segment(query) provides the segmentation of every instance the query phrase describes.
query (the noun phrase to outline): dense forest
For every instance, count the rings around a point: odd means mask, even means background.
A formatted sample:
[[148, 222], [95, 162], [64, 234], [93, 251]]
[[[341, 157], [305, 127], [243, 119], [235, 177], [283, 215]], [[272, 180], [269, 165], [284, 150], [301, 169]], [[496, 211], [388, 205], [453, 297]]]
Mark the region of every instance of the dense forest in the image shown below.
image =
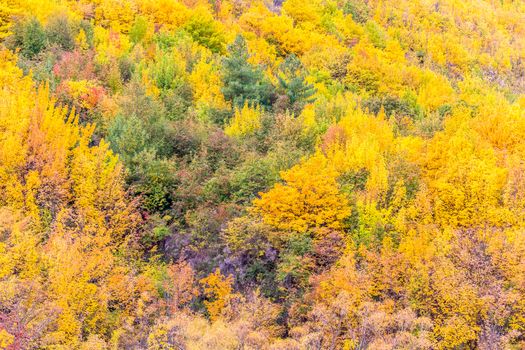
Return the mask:
[[524, 0], [83, 0], [0, 0], [0, 349], [302, 350], [473, 349], [525, 349], [525, 4]]

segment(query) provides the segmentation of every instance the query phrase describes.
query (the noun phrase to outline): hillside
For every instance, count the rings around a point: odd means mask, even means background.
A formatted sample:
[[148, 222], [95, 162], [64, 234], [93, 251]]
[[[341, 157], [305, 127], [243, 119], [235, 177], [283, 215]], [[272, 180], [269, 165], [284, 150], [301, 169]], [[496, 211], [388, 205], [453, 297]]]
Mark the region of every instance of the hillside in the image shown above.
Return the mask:
[[0, 0], [0, 349], [303, 350], [356, 349], [525, 349], [525, 1], [517, 0], [137, 0]]

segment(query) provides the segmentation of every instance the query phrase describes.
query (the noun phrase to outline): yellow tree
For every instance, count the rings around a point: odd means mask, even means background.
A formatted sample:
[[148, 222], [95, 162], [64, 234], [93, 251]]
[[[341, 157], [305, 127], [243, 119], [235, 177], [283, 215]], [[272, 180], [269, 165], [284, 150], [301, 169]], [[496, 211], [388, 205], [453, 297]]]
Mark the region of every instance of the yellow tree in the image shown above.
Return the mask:
[[254, 200], [254, 212], [260, 214], [266, 223], [284, 231], [290, 231], [305, 232], [310, 229], [324, 227], [338, 229], [342, 228], [342, 222], [351, 212], [347, 198], [339, 192], [339, 186], [337, 182], [337, 172], [327, 162], [326, 158], [322, 154], [318, 154], [280, 175], [285, 183], [275, 185], [273, 189], [261, 195], [259, 199]]
[[[126, 242], [131, 239], [137, 217], [133, 207], [126, 198], [123, 186], [122, 168], [104, 140], [97, 146], [90, 146], [94, 126], [80, 127], [75, 113], [57, 105], [49, 96], [48, 88], [44, 87], [34, 90], [29, 77], [23, 77], [11, 54], [1, 51], [0, 56], [0, 97], [3, 102], [0, 111], [0, 175], [2, 182], [0, 193], [0, 206], [5, 220], [0, 224], [2, 232], [7, 232], [0, 240], [2, 254], [1, 277], [2, 303], [9, 311], [10, 318], [3, 326], [9, 334], [19, 323], [24, 335], [16, 338], [21, 349], [30, 344], [51, 344], [75, 347], [80, 345], [88, 335], [106, 336], [119, 327], [122, 320], [111, 315], [110, 304], [115, 303], [122, 313], [131, 316], [134, 312], [133, 303], [137, 301], [132, 281], [134, 277], [121, 259], [115, 257], [114, 253], [126, 254]], [[130, 283], [114, 283], [127, 279]]]
[[261, 108], [256, 106], [249, 106], [247, 101], [241, 110], [236, 106], [234, 115], [225, 129], [225, 133], [229, 136], [237, 137], [241, 137], [249, 135], [254, 133], [261, 128]]
[[204, 295], [208, 299], [204, 302], [212, 321], [216, 320], [220, 315], [232, 295], [233, 276], [224, 277], [218, 268], [214, 272], [199, 281], [204, 290]]

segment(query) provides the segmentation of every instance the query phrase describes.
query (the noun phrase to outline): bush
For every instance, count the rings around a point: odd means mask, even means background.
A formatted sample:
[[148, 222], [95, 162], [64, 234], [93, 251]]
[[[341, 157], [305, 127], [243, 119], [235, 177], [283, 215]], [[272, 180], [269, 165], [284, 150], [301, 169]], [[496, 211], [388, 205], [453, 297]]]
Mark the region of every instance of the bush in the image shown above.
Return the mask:
[[176, 79], [179, 75], [179, 68], [176, 64], [172, 57], [168, 54], [161, 54], [157, 57], [152, 69], [152, 77], [155, 82], [157, 87], [162, 90], [167, 90], [175, 88], [177, 85], [177, 81]]
[[369, 12], [368, 8], [366, 4], [363, 0], [349, 0], [344, 4], [343, 9], [343, 14], [350, 14], [355, 22], [360, 23], [366, 23], [369, 16]]
[[114, 119], [109, 128], [107, 137], [114, 152], [118, 154], [125, 164], [129, 167], [131, 162], [135, 155], [139, 153], [145, 149], [148, 141], [149, 136], [146, 132], [144, 122], [139, 118], [130, 114], [126, 117], [119, 115]]
[[223, 35], [217, 27], [217, 24], [211, 18], [207, 18], [203, 16], [196, 15], [192, 17], [188, 23], [184, 27], [184, 28], [192, 38], [194, 41], [207, 48], [214, 53], [224, 53], [224, 48], [225, 40]]
[[177, 183], [176, 174], [176, 167], [173, 161], [157, 159], [155, 153], [148, 150], [137, 155], [134, 161], [136, 165], [135, 167], [136, 171], [132, 178], [132, 186], [136, 194], [142, 196], [142, 205], [149, 213], [161, 213], [170, 209], [173, 199], [173, 193]]
[[316, 92], [314, 86], [306, 81], [306, 71], [301, 62], [296, 56], [292, 54], [287, 57], [280, 67], [280, 73], [277, 77], [279, 84], [279, 92], [286, 102], [287, 103], [283, 103], [284, 107], [296, 115], [299, 115], [306, 104], [314, 102], [315, 98], [313, 96]]
[[94, 28], [91, 22], [90, 22], [86, 20], [82, 20], [79, 25], [79, 30], [83, 31], [86, 37], [86, 42], [89, 48], [93, 48], [94, 42]]
[[378, 114], [383, 106], [385, 114], [389, 117], [393, 115], [398, 117], [407, 116], [414, 120], [418, 119], [422, 116], [423, 112], [420, 106], [408, 96], [406, 98], [400, 99], [396, 97], [388, 96], [383, 98], [377, 97], [372, 97], [363, 101], [362, 104], [363, 109], [368, 109], [370, 113]]
[[179, 120], [169, 124], [169, 126], [167, 130], [170, 147], [174, 155], [181, 157], [191, 157], [197, 153], [201, 146], [204, 131], [200, 130], [203, 126], [189, 119], [184, 120]]
[[47, 42], [46, 34], [41, 24], [35, 17], [27, 21], [22, 21], [16, 22], [12, 29], [13, 34], [9, 39], [7, 43], [12, 49], [20, 48], [21, 54], [28, 59], [32, 59], [45, 49]]
[[125, 56], [121, 56], [118, 61], [118, 65], [121, 78], [123, 83], [126, 83], [130, 81], [133, 75], [134, 71], [135, 68], [134, 63], [130, 57], [126, 55]]
[[376, 22], [370, 20], [366, 22], [365, 28], [367, 32], [368, 36], [368, 37], [374, 46], [378, 48], [384, 49], [386, 46], [387, 35], [384, 31]]
[[63, 14], [58, 14], [51, 17], [48, 22], [46, 26], [46, 31], [49, 45], [55, 45], [66, 51], [72, 51], [75, 47], [75, 38], [76, 34], [72, 24], [68, 19], [67, 15]]
[[231, 182], [232, 199], [241, 203], [248, 203], [256, 197], [258, 193], [268, 190], [279, 178], [278, 173], [275, 169], [269, 162], [254, 158], [247, 161], [233, 174]]
[[135, 21], [130, 30], [129, 35], [131, 42], [135, 45], [141, 42], [146, 36], [148, 29], [149, 24], [147, 20], [143, 17], [142, 16], [138, 16], [135, 20]]
[[77, 80], [95, 80], [95, 66], [93, 61], [94, 53], [90, 51], [85, 51], [75, 50], [75, 51], [63, 53], [59, 61], [53, 66], [53, 71], [56, 81]]
[[190, 86], [186, 83], [182, 83], [175, 86], [173, 90], [167, 91], [161, 96], [163, 101], [166, 112], [167, 119], [172, 120], [180, 120], [184, 118], [193, 100], [192, 91]]

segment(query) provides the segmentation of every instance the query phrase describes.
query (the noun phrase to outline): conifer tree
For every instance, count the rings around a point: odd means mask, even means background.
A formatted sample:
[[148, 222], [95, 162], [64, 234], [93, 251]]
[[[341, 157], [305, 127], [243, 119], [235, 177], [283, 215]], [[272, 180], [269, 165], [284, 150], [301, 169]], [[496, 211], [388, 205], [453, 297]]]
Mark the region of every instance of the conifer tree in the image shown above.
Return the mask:
[[229, 56], [223, 60], [224, 78], [224, 84], [223, 93], [226, 100], [231, 101], [233, 105], [242, 108], [246, 102], [266, 107], [270, 107], [273, 92], [273, 88], [266, 80], [262, 71], [259, 67], [253, 67], [248, 61], [250, 56], [245, 39], [242, 35], [238, 35], [233, 43], [228, 48]]
[[280, 71], [281, 71], [277, 78], [279, 83], [279, 93], [286, 99], [287, 108], [296, 113], [299, 114], [307, 103], [311, 103], [316, 99], [312, 97], [316, 91], [312, 84], [309, 84], [306, 80], [306, 72], [300, 60], [293, 53], [281, 64]]

